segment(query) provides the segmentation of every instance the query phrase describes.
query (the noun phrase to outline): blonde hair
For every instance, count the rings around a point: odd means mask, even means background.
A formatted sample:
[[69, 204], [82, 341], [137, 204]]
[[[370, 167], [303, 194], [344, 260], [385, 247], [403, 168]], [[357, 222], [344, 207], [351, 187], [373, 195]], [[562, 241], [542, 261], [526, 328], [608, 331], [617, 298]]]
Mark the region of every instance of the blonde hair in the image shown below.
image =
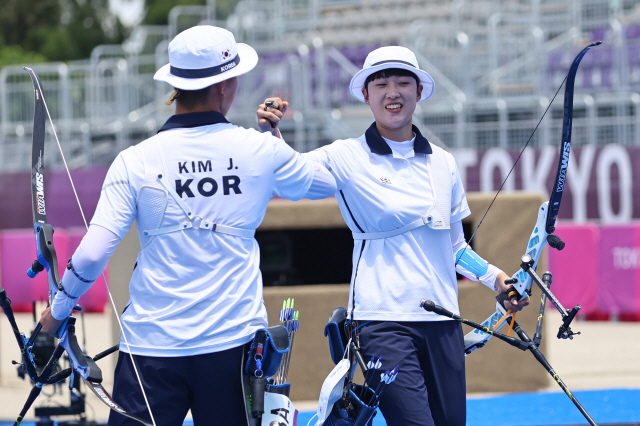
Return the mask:
[[180, 94], [181, 93], [180, 89], [174, 88], [174, 90], [170, 97], [165, 103], [167, 105], [171, 105]]

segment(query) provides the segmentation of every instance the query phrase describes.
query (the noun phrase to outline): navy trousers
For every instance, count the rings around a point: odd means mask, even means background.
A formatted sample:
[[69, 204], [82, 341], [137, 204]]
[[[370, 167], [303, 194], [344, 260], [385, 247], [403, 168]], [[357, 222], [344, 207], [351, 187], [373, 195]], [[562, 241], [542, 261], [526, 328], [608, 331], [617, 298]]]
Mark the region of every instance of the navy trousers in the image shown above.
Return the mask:
[[399, 372], [395, 381], [385, 388], [380, 401], [380, 410], [384, 416], [388, 426], [464, 426], [466, 422], [466, 388], [463, 332], [460, 324], [456, 321], [433, 321], [429, 322], [372, 322], [359, 328], [361, 351], [365, 361], [382, 356], [382, 368], [369, 375], [371, 386], [375, 388], [380, 381], [380, 374], [399, 365]]
[[[134, 355], [135, 362], [141, 377], [148, 400], [157, 426], [181, 426], [186, 415], [191, 410], [195, 426], [222, 425], [247, 425], [241, 380], [242, 346], [224, 351], [202, 355], [179, 357], [151, 357]], [[120, 352], [115, 372], [113, 399], [128, 412], [144, 419], [150, 418], [129, 354]], [[108, 426], [141, 426], [137, 422], [111, 410], [108, 422]]]

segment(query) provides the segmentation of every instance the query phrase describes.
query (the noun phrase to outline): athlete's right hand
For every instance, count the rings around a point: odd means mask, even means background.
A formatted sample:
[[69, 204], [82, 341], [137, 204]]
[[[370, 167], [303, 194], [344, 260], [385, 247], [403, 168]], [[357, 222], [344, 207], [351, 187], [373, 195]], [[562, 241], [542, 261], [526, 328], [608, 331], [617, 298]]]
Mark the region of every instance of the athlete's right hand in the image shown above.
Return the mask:
[[282, 100], [278, 97], [274, 97], [270, 98], [266, 98], [264, 103], [259, 105], [257, 112], [258, 123], [259, 127], [262, 132], [271, 132], [274, 136], [278, 134], [278, 130], [277, 127], [280, 121], [284, 116], [285, 111], [289, 104], [288, 102]]

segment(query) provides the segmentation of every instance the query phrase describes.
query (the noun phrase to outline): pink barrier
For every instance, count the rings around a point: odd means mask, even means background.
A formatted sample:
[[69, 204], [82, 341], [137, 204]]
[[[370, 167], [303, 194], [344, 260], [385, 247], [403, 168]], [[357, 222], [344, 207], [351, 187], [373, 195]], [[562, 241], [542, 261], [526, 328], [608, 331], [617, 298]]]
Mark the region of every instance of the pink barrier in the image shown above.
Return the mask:
[[[586, 315], [598, 311], [598, 284], [600, 265], [598, 260], [599, 252], [600, 229], [597, 225], [588, 223], [579, 225], [557, 223], [555, 233], [567, 244], [562, 251], [548, 248], [550, 270], [553, 275], [551, 290], [567, 311], [571, 309], [577, 304], [581, 304], [582, 308], [578, 315]], [[545, 271], [537, 271], [540, 276]]]
[[[8, 295], [12, 302], [13, 309], [17, 312], [32, 312], [32, 300], [41, 301], [46, 301], [48, 292], [47, 276], [46, 271], [39, 273], [37, 277], [33, 279], [29, 278], [26, 273], [36, 256], [36, 248], [34, 231], [30, 229], [10, 230], [0, 231], [0, 285], [6, 289]], [[56, 250], [60, 276], [64, 273], [69, 255], [69, 235], [65, 229], [57, 229], [54, 233], [54, 243]]]
[[620, 226], [601, 226], [601, 239], [599, 256], [601, 264], [600, 273], [599, 309], [608, 313], [620, 315], [640, 313], [640, 225], [635, 224]]
[[[41, 301], [46, 301], [48, 291], [47, 276], [44, 270], [34, 279], [29, 278], [26, 273], [36, 256], [35, 239], [33, 230], [29, 229], [0, 231], [0, 285], [6, 289], [8, 295], [11, 300], [14, 311], [19, 312], [32, 312], [32, 300]], [[68, 230], [63, 228], [57, 228], [54, 233], [54, 244], [56, 249], [60, 278], [64, 275], [68, 259], [79, 244], [86, 231], [80, 228], [72, 228]], [[82, 296], [78, 303], [88, 312], [103, 312], [107, 299], [106, 287], [101, 276], [86, 294]]]

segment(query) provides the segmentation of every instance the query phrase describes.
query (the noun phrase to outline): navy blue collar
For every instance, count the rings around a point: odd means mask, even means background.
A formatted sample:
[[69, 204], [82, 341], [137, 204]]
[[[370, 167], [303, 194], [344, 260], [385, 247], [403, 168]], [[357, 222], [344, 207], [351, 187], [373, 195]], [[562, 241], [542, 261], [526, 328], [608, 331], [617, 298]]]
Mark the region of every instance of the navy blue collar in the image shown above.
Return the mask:
[[[376, 121], [366, 130], [365, 135], [366, 141], [372, 152], [381, 155], [391, 155], [392, 151], [388, 144], [384, 140], [381, 136], [376, 126]], [[432, 149], [427, 139], [423, 136], [415, 125], [412, 125], [412, 129], [416, 136], [414, 143], [414, 153], [432, 154]]]
[[205, 112], [196, 112], [174, 115], [169, 118], [166, 122], [158, 131], [158, 133], [175, 128], [190, 128], [222, 123], [229, 123], [223, 115], [216, 111], [207, 111]]

